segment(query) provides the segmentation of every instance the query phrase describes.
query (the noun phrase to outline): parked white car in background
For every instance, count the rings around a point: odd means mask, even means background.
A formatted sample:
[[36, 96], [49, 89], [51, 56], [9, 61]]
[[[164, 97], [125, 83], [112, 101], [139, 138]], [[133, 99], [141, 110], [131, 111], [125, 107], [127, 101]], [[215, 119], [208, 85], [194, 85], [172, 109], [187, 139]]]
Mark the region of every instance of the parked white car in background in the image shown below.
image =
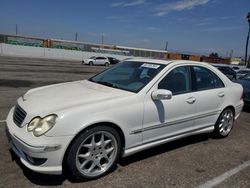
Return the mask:
[[85, 64], [87, 64], [91, 66], [94, 65], [102, 65], [109, 66], [110, 64], [110, 62], [108, 58], [103, 56], [95, 56], [91, 57], [87, 60], [82, 62]]
[[10, 111], [7, 118], [7, 127], [6, 131], [12, 148], [25, 166], [35, 171], [48, 174], [61, 174], [63, 166], [67, 166], [70, 172], [77, 177], [92, 179], [105, 175], [116, 165], [117, 160], [120, 156], [124, 157], [154, 146], [195, 134], [212, 132], [219, 137], [227, 137], [232, 129], [234, 121], [239, 116], [243, 106], [242, 96], [243, 90], [241, 85], [232, 82], [216, 68], [206, 63], [187, 61], [171, 61], [140, 59], [129, 59], [110, 68], [88, 80], [78, 81], [53, 85], [32, 89], [18, 99], [17, 104]]

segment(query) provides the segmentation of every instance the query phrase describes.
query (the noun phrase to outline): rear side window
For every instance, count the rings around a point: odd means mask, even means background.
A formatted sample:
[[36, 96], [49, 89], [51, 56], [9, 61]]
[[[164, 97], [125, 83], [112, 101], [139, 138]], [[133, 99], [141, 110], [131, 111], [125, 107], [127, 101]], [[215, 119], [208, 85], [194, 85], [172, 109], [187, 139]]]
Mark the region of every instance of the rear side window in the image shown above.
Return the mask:
[[203, 67], [197, 66], [193, 66], [194, 82], [195, 82], [194, 85], [196, 90], [205, 90], [209, 89], [220, 88], [224, 87], [224, 85], [220, 78], [214, 73], [208, 69]]

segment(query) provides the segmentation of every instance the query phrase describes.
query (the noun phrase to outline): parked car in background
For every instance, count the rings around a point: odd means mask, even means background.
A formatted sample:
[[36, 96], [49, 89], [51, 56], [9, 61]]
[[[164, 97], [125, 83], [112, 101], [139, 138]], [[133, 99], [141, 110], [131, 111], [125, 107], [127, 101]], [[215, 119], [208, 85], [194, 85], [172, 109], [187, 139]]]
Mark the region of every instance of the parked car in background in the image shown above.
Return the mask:
[[250, 72], [248, 72], [248, 73], [236, 80], [235, 82], [240, 84], [242, 85], [244, 90], [243, 97], [244, 102], [245, 106], [248, 106], [249, 108], [250, 104]]
[[121, 61], [113, 57], [108, 57], [110, 64], [116, 64], [120, 62]]
[[246, 66], [242, 65], [230, 65], [230, 66], [236, 73], [241, 70], [244, 69], [246, 69]]
[[120, 156], [125, 157], [135, 153], [161, 144], [192, 135], [212, 132], [218, 137], [227, 137], [233, 128], [234, 120], [238, 118], [244, 104], [242, 98], [243, 89], [241, 85], [232, 82], [216, 68], [206, 63], [180, 60], [168, 61], [149, 59], [131, 59], [119, 63], [89, 79], [46, 86], [30, 90], [17, 100], [16, 105], [11, 108], [6, 121], [7, 125], [6, 133], [12, 150], [21, 158], [21, 162], [28, 168], [41, 173], [52, 174], [61, 174], [65, 166], [67, 171], [76, 177], [88, 179], [95, 179], [104, 175], [112, 170]]
[[239, 70], [237, 73], [237, 79], [241, 78], [242, 77], [249, 73], [250, 73], [250, 69], [241, 69], [243, 70]]
[[108, 58], [104, 56], [95, 56], [91, 57], [88, 59], [84, 61], [83, 62], [83, 63], [91, 66], [94, 65], [100, 65], [109, 66], [110, 64], [110, 62]]
[[236, 72], [240, 70], [240, 67], [236, 66], [231, 66], [232, 69]]
[[236, 73], [233, 69], [228, 66], [217, 65], [213, 65], [217, 68], [231, 80], [235, 80], [237, 78], [237, 74]]

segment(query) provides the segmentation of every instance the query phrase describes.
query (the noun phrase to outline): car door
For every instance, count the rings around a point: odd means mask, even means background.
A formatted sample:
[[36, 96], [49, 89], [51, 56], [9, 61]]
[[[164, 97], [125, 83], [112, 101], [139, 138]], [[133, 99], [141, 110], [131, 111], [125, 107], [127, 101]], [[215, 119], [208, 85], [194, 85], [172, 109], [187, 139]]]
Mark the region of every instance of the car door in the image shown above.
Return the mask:
[[[196, 109], [195, 101], [193, 97], [191, 81], [191, 70], [189, 66], [181, 66], [170, 69], [172, 70], [165, 75], [165, 76], [154, 85], [145, 97], [144, 106], [143, 133], [143, 142], [148, 143], [154, 141], [181, 135], [187, 133], [191, 131], [194, 123], [192, 117]], [[152, 100], [151, 93], [159, 89], [164, 89], [172, 91], [173, 95], [171, 99], [167, 100]]]
[[223, 82], [213, 71], [208, 68], [200, 66], [192, 66], [192, 70], [194, 79], [193, 80], [196, 92], [192, 95], [195, 97], [197, 107], [195, 115], [195, 120], [194, 125], [197, 127], [203, 128], [207, 127], [212, 126], [214, 125], [218, 117], [221, 112], [221, 107], [224, 102], [226, 93], [225, 92], [225, 87]]
[[101, 57], [96, 57], [96, 59], [95, 64], [98, 65], [102, 65], [103, 63], [103, 58]]

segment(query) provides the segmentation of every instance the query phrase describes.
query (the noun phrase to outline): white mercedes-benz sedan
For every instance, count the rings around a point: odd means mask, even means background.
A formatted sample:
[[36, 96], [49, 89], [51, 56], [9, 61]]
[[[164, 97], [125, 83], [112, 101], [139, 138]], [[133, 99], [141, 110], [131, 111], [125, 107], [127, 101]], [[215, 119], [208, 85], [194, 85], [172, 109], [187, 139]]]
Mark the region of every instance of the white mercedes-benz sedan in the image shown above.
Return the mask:
[[10, 110], [7, 119], [6, 133], [12, 150], [18, 155], [25, 166], [34, 171], [49, 174], [60, 174], [65, 167], [74, 176], [80, 178], [95, 179], [108, 173], [116, 164], [119, 157], [124, 157], [161, 144], [188, 136], [196, 134], [213, 132], [218, 137], [224, 137], [228, 136], [233, 126], [234, 120], [239, 117], [243, 104], [242, 96], [243, 90], [242, 86], [232, 82], [216, 68], [206, 63], [179, 60], [171, 61], [140, 59], [129, 59], [114, 66], [87, 80], [58, 84], [32, 89], [18, 99], [16, 105]]

